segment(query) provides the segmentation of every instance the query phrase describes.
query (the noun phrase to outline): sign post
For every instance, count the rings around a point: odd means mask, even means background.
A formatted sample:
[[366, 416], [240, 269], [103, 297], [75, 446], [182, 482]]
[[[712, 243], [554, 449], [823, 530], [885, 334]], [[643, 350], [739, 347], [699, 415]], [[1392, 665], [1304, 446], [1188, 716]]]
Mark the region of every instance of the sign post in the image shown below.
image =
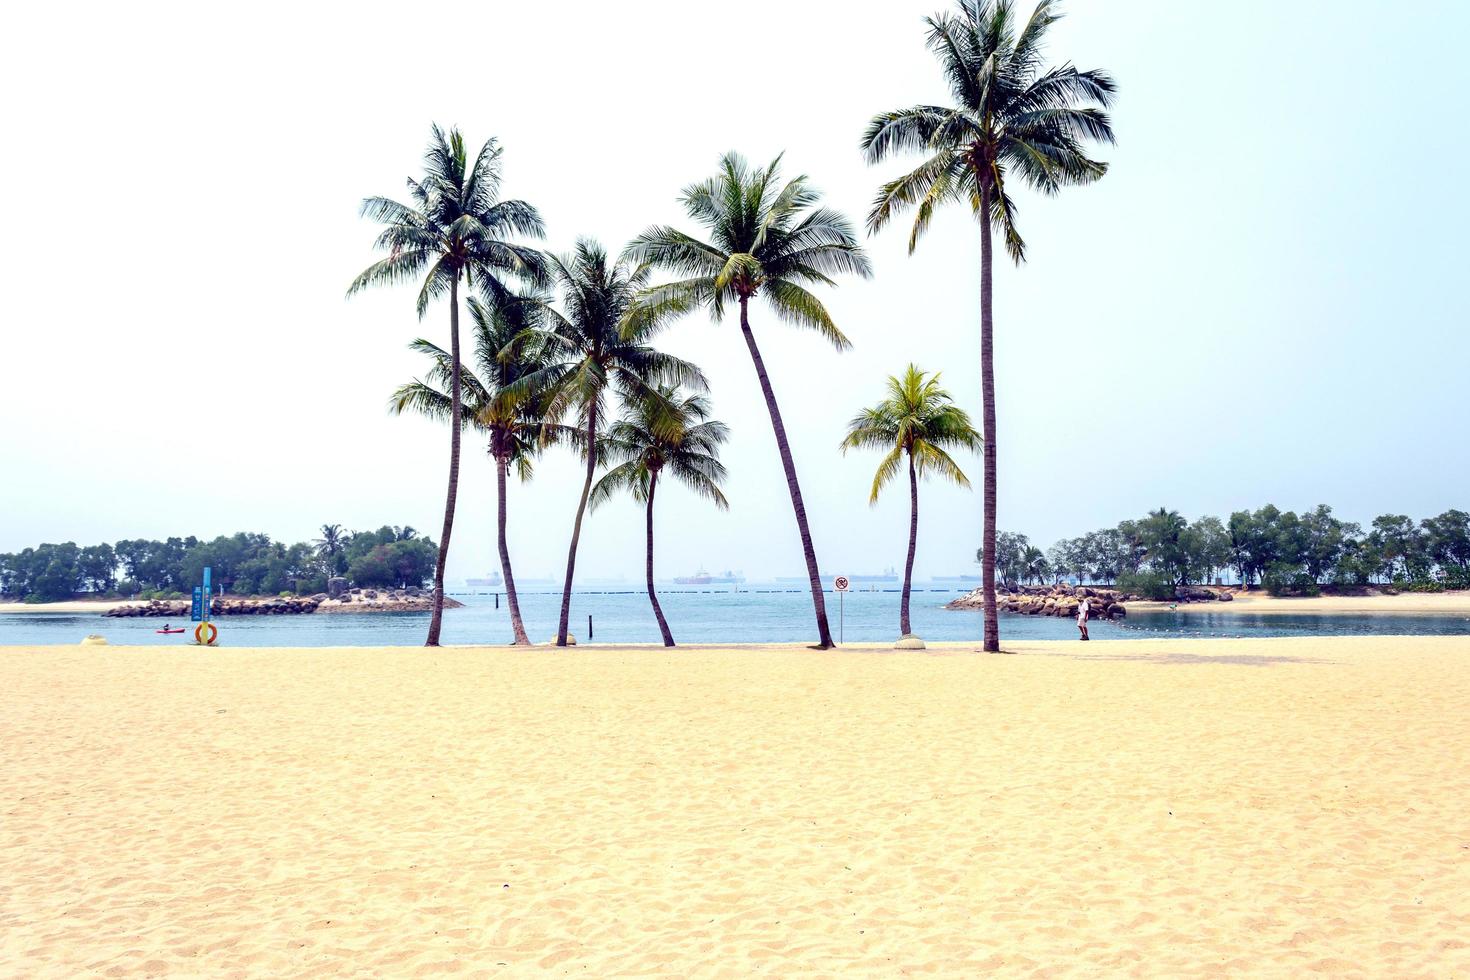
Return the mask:
[[199, 624], [195, 629], [194, 634], [197, 645], [213, 646], [217, 638], [218, 630], [210, 621], [212, 608], [212, 567], [206, 566], [203, 570], [203, 587], [196, 587], [193, 592], [193, 601], [191, 611], [191, 619]]
[[839, 596], [839, 644], [843, 644], [845, 637], [845, 594], [850, 585], [848, 577], [840, 574], [834, 581], [834, 587]]

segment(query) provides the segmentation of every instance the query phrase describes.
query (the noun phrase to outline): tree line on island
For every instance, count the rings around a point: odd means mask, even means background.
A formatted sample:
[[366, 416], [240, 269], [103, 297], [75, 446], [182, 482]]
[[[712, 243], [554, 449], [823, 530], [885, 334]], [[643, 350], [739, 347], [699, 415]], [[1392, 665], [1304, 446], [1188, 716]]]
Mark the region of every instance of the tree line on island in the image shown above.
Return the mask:
[[[449, 308], [449, 348], [420, 339], [412, 344], [432, 362], [425, 375], [396, 391], [391, 407], [444, 419], [450, 430], [447, 488], [427, 646], [440, 643], [445, 568], [455, 519], [463, 431], [470, 427], [485, 438], [497, 468], [498, 547], [515, 643], [527, 643], [505, 538], [507, 472], [528, 479], [534, 454], [558, 442], [580, 453], [587, 469], [572, 524], [556, 643], [567, 645], [571, 590], [582, 526], [588, 507], [620, 491], [630, 493], [647, 507], [646, 569], [650, 601], [666, 645], [674, 643], [653, 587], [654, 500], [661, 473], [723, 504], [717, 451], [726, 429], [708, 417], [706, 380], [698, 367], [652, 347], [652, 337], [676, 319], [701, 309], [715, 322], [736, 319], [767, 409], [803, 553], [820, 649], [832, 646], [821, 576], [793, 453], [751, 318], [756, 307], [793, 326], [816, 330], [840, 351], [851, 345], [811, 288], [834, 286], [839, 275], [871, 276], [872, 268], [845, 216], [825, 206], [805, 175], [782, 179], [779, 158], [755, 168], [734, 152], [724, 154], [713, 177], [688, 185], [678, 199], [697, 231], [651, 226], [616, 254], [586, 237], [567, 255], [548, 254], [526, 243], [546, 235], [540, 212], [526, 201], [501, 198], [500, 145], [491, 138], [472, 157], [459, 130], [434, 127], [421, 176], [407, 180], [407, 200], [368, 197], [361, 214], [383, 224], [375, 245], [386, 254], [350, 283], [349, 296], [371, 286], [417, 283], [417, 316], [442, 298]], [[1022, 23], [1009, 2], [960, 0], [955, 10], [926, 18], [927, 43], [948, 83], [952, 104], [915, 106], [876, 114], [860, 141], [870, 165], [907, 152], [925, 157], [915, 170], [881, 185], [866, 220], [872, 235], [911, 210], [910, 253], [940, 205], [967, 207], [980, 225], [980, 359], [983, 434], [916, 433], [875, 417], [853, 427], [846, 445], [888, 448], [874, 491], [907, 461], [911, 484], [910, 574], [917, 531], [917, 478], [929, 469], [964, 483], [963, 474], [935, 454], [945, 445], [983, 448], [985, 650], [1000, 650], [994, 583], [996, 474], [992, 293], [993, 231], [1015, 263], [1025, 258], [1011, 189], [1023, 184], [1046, 194], [1101, 178], [1107, 166], [1084, 153], [1086, 143], [1114, 140], [1107, 113], [1115, 88], [1108, 74], [1045, 64], [1042, 42], [1060, 13], [1053, 0], [1042, 0]], [[475, 355], [468, 366], [460, 342], [461, 291], [474, 326]], [[601, 464], [613, 468], [595, 484]], [[906, 599], [900, 628], [908, 631]]]
[[205, 541], [192, 536], [157, 540], [137, 539], [83, 546], [71, 542], [41, 545], [10, 554], [0, 554], [0, 594], [31, 602], [61, 601], [83, 594], [129, 598], [178, 598], [201, 583], [204, 567], [212, 567], [212, 582], [225, 593], [239, 595], [308, 595], [324, 592], [330, 577], [346, 576], [359, 586], [393, 588], [420, 586], [430, 578], [439, 551], [434, 541], [420, 536], [412, 527], [384, 526], [375, 531], [348, 532], [335, 523], [321, 527], [322, 538], [293, 544], [273, 541], [268, 534], [242, 532]]
[[1417, 522], [1405, 515], [1382, 515], [1367, 527], [1338, 519], [1327, 504], [1299, 514], [1268, 505], [1259, 509], [1235, 511], [1226, 522], [1210, 515], [1189, 522], [1176, 511], [1160, 508], [1142, 518], [1060, 541], [1044, 552], [1021, 533], [1000, 532], [995, 558], [1002, 585], [1011, 590], [1029, 583], [1107, 583], [1156, 599], [1171, 599], [1180, 587], [1228, 580], [1249, 587], [1259, 585], [1275, 595], [1318, 595], [1323, 587], [1350, 589], [1377, 584], [1418, 591], [1470, 588], [1470, 515], [1455, 508]]

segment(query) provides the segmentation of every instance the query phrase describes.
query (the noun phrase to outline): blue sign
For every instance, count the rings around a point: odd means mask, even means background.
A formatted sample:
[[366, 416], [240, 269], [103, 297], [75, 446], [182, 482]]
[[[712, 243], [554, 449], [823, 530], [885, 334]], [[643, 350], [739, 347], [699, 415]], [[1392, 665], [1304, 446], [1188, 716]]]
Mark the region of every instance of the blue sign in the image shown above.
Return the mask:
[[196, 586], [193, 590], [191, 610], [191, 621], [200, 622], [203, 620], [203, 589]]

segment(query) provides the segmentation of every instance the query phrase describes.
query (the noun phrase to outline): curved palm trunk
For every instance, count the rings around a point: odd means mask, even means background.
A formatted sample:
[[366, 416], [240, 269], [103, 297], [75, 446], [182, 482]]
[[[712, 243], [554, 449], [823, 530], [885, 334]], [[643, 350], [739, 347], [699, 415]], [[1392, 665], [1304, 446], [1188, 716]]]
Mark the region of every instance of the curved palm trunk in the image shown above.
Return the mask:
[[983, 178], [979, 181], [981, 193], [982, 259], [981, 282], [981, 313], [982, 317], [981, 360], [983, 415], [983, 497], [984, 505], [982, 579], [984, 598], [984, 652], [999, 653], [1000, 647], [995, 587], [996, 508], [996, 423], [993, 360], [993, 331], [992, 234], [990, 222], [990, 206], [992, 190], [989, 182]]
[[916, 468], [910, 451], [908, 465], [911, 489], [911, 512], [909, 541], [901, 599], [900, 616], [901, 635], [911, 634], [910, 605], [912, 574], [915, 557], [918, 525], [918, 489]]
[[451, 453], [445, 513], [436, 561], [431, 618], [425, 646], [439, 646], [442, 621], [445, 571], [456, 505], [461, 443], [462, 416], [460, 375], [461, 367], [459, 332], [458, 275], [451, 280], [450, 309], [451, 331]]
[[568, 629], [573, 575], [581, 528], [595, 473], [596, 459], [596, 446], [595, 441], [597, 414], [595, 402], [589, 406], [587, 432], [588, 443], [587, 452], [587, 471], [577, 511], [569, 550], [556, 644], [562, 647], [567, 645]]
[[742, 297], [740, 305], [740, 320], [742, 332], [752, 359], [770, 416], [799, 530], [813, 599], [820, 649], [830, 649], [833, 644], [826, 612], [822, 585], [794, 463], [780, 411], [759, 350], [748, 321], [748, 300]]
[[646, 579], [648, 595], [666, 647], [674, 647], [675, 643], [658, 599], [654, 583], [654, 501], [658, 473], [654, 471], [650, 475], [646, 509], [647, 544], [646, 551]]
[[498, 502], [497, 524], [498, 546], [510, 620], [513, 632], [513, 643], [517, 645], [531, 645], [526, 633], [519, 608], [517, 591], [514, 582], [506, 538], [507, 518], [507, 479], [508, 459], [500, 452], [496, 452]]

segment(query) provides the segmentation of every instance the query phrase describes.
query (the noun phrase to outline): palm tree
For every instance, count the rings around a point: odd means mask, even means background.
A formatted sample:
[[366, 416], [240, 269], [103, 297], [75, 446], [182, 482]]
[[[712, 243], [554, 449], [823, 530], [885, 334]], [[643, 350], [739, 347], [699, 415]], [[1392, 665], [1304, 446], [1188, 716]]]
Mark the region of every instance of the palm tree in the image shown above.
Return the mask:
[[462, 423], [459, 317], [459, 283], [498, 300], [510, 297], [509, 280], [540, 282], [545, 276], [541, 253], [508, 240], [511, 235], [542, 237], [543, 225], [537, 210], [523, 201], [499, 199], [501, 150], [494, 139], [487, 140], [471, 164], [462, 135], [454, 128], [447, 134], [435, 124], [425, 159], [425, 174], [420, 180], [408, 179], [411, 205], [380, 197], [365, 198], [360, 213], [386, 225], [376, 241], [376, 247], [390, 254], [364, 270], [348, 287], [349, 297], [371, 285], [393, 285], [423, 277], [417, 300], [417, 312], [422, 320], [431, 299], [448, 294], [450, 313], [450, 392], [451, 448], [445, 511], [435, 572], [435, 589], [426, 646], [438, 646], [441, 629], [445, 570], [456, 504]]
[[339, 524], [325, 524], [321, 526], [322, 537], [314, 541], [314, 549], [317, 555], [325, 560], [329, 578], [339, 573], [337, 560], [346, 545], [347, 534]]
[[[541, 412], [545, 400], [538, 391], [518, 389], [518, 382], [546, 365], [544, 350], [537, 344], [512, 344], [526, 328], [536, 301], [514, 298], [498, 302], [470, 298], [468, 306], [473, 327], [473, 367], [461, 364], [460, 383], [466, 424], [487, 437], [489, 455], [495, 460], [497, 475], [497, 542], [514, 644], [530, 645], [521, 614], [507, 543], [507, 475], [513, 464], [521, 481], [529, 481], [533, 471], [533, 457], [555, 428]], [[452, 355], [425, 339], [417, 339], [409, 346], [431, 358], [432, 364], [427, 381], [417, 379], [396, 389], [389, 403], [394, 414], [409, 411], [448, 422], [452, 416], [451, 396], [444, 391], [453, 369]]]
[[940, 385], [940, 374], [927, 375], [911, 363], [902, 376], [890, 376], [887, 381], [888, 396], [876, 406], [864, 410], [851, 420], [842, 447], [844, 453], [850, 448], [888, 449], [873, 479], [869, 502], [875, 505], [883, 487], [888, 484], [907, 460], [911, 509], [909, 535], [900, 610], [900, 630], [903, 635], [911, 634], [910, 599], [918, 529], [918, 479], [931, 471], [966, 488], [970, 482], [945, 448], [977, 449], [982, 443], [966, 412], [954, 405], [951, 396]]
[[556, 644], [567, 644], [572, 584], [581, 529], [598, 462], [598, 447], [610, 391], [630, 404], [658, 383], [682, 384], [703, 391], [707, 386], [703, 373], [691, 363], [653, 349], [645, 341], [672, 316], [684, 311], [681, 302], [671, 302], [655, 308], [634, 302], [648, 284], [650, 267], [621, 260], [610, 261], [604, 247], [589, 239], [580, 239], [570, 256], [547, 256], [552, 274], [560, 287], [562, 311], [542, 306], [543, 326], [524, 331], [511, 346], [510, 351], [524, 344], [542, 345], [548, 364], [519, 381], [517, 389], [546, 391], [546, 417], [559, 420], [567, 411], [574, 411], [580, 435], [572, 441], [581, 448], [586, 464], [586, 475], [574, 522], [568, 556]]
[[1021, 576], [1024, 581], [1034, 582], [1039, 585], [1044, 583], [1050, 572], [1050, 565], [1043, 551], [1035, 546], [1027, 545], [1021, 554]]
[[657, 597], [654, 581], [654, 504], [659, 475], [665, 471], [724, 510], [729, 506], [719, 486], [726, 473], [718, 458], [719, 446], [728, 438], [728, 429], [723, 423], [709, 420], [709, 402], [701, 395], [682, 395], [675, 386], [659, 385], [628, 401], [623, 417], [611, 426], [600, 447], [606, 458], [621, 461], [606, 473], [592, 489], [591, 505], [594, 509], [621, 491], [631, 492], [635, 500], [646, 504], [646, 552], [645, 567], [647, 591], [665, 646], [674, 647], [675, 643]]
[[866, 222], [871, 234], [880, 231], [896, 213], [914, 206], [915, 215], [909, 238], [910, 254], [928, 226], [936, 205], [953, 201], [965, 202], [979, 219], [981, 231], [981, 357], [984, 451], [984, 651], [999, 652], [999, 635], [995, 596], [996, 480], [996, 429], [994, 395], [992, 289], [992, 226], [1004, 236], [1007, 251], [1018, 265], [1026, 248], [1015, 223], [1015, 208], [1007, 183], [1011, 176], [1049, 195], [1066, 185], [1092, 182], [1105, 174], [1107, 164], [1087, 158], [1082, 145], [1089, 140], [1112, 143], [1113, 133], [1106, 109], [1116, 89], [1112, 78], [1102, 71], [1080, 71], [1069, 64], [1045, 69], [1040, 47], [1049, 28], [1060, 16], [1055, 0], [1041, 0], [1018, 33], [1010, 0], [959, 0], [957, 12], [927, 17], [929, 49], [937, 56], [951, 89], [953, 106], [920, 105], [875, 115], [862, 138], [862, 146], [871, 164], [903, 151], [923, 152], [928, 158], [913, 171], [881, 186]]
[[807, 568], [821, 649], [832, 647], [821, 580], [798, 479], [783, 420], [747, 314], [751, 300], [762, 297], [780, 320], [818, 331], [840, 350], [851, 346], [819, 299], [804, 287], [813, 284], [832, 285], [837, 274], [871, 275], [871, 268], [846, 219], [836, 211], [817, 206], [820, 196], [803, 175], [781, 183], [779, 156], [768, 167], [751, 169], [742, 157], [732, 152], [723, 156], [717, 176], [684, 188], [680, 199], [690, 217], [708, 230], [707, 242], [666, 226], [652, 226], [634, 240], [626, 254], [655, 264], [682, 278], [650, 290], [642, 301], [653, 309], [705, 306], [714, 320], [721, 321], [731, 305], [738, 305], [740, 325], [768, 409], [795, 514]]

